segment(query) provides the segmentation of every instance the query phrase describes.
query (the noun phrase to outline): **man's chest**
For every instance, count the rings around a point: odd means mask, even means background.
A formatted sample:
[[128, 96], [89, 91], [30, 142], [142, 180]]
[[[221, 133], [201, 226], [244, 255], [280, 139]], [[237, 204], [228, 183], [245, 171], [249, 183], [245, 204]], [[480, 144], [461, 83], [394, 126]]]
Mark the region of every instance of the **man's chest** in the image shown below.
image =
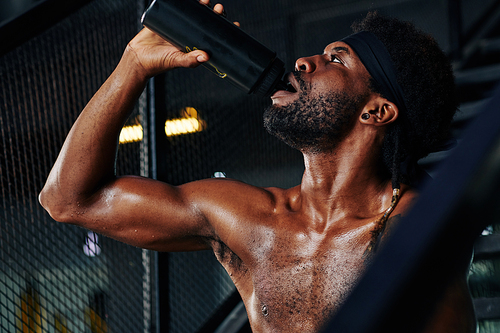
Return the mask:
[[363, 249], [333, 249], [304, 254], [289, 244], [289, 252], [275, 251], [268, 258], [252, 268], [253, 297], [258, 309], [266, 308], [266, 316], [270, 320], [277, 319], [282, 320], [288, 318], [294, 318], [295, 323], [300, 317], [305, 321], [317, 322], [334, 312], [346, 298], [362, 272], [364, 268], [363, 255]]
[[[246, 274], [235, 281], [249, 312], [249, 316], [263, 324], [268, 324], [279, 330], [295, 331], [291, 326], [309, 327], [311, 331], [316, 330], [343, 302], [364, 269], [363, 253], [370, 239], [369, 227], [364, 229], [326, 235], [290, 231], [286, 232], [276, 232], [268, 231], [265, 237], [261, 237], [259, 241], [251, 241], [252, 260], [239, 267], [245, 267]], [[238, 272], [232, 271], [234, 267], [226, 267], [231, 276], [238, 276]]]

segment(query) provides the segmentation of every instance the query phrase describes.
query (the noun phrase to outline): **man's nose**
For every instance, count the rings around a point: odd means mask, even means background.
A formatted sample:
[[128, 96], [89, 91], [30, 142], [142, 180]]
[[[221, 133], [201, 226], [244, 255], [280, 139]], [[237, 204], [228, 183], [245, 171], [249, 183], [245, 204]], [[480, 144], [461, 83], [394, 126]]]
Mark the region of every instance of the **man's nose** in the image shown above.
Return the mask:
[[313, 56], [309, 57], [304, 57], [300, 58], [296, 61], [295, 68], [296, 71], [302, 71], [308, 73], [314, 72], [314, 69], [315, 71], [317, 65], [315, 61], [316, 56]]

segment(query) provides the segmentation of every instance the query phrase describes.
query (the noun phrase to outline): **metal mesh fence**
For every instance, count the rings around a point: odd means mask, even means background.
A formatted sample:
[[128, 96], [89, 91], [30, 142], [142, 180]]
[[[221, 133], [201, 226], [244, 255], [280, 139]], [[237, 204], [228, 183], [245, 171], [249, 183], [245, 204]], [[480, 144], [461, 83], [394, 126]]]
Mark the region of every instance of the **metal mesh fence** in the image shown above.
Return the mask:
[[[37, 201], [37, 196], [57, 155], [70, 126], [86, 103], [116, 65], [127, 42], [137, 32], [139, 6], [136, 0], [105, 0], [92, 3], [40, 35], [0, 58], [0, 186], [1, 190], [0, 223], [0, 332], [144, 332], [151, 324], [144, 320], [145, 309], [150, 310], [149, 286], [142, 283], [150, 268], [146, 265], [149, 253], [100, 236], [77, 227], [55, 223], [43, 210]], [[120, 147], [118, 169], [120, 173], [141, 174], [140, 144], [129, 144]]]

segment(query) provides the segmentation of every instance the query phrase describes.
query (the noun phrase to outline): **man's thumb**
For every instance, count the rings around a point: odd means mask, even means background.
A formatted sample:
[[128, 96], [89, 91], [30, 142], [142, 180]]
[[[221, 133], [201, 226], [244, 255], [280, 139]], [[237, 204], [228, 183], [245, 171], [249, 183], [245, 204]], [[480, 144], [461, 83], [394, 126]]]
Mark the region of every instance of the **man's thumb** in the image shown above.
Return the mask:
[[209, 60], [208, 54], [206, 52], [202, 51], [194, 51], [189, 54], [194, 58], [195, 58], [198, 63], [202, 63], [205, 62]]

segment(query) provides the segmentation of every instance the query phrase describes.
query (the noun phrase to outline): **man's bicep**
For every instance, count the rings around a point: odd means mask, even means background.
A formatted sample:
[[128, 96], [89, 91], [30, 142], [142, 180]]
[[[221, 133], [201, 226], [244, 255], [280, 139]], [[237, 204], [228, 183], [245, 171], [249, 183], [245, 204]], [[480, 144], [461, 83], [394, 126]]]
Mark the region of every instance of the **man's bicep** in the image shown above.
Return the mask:
[[97, 192], [75, 212], [75, 223], [89, 229], [131, 245], [162, 251], [187, 251], [208, 249], [206, 239], [212, 237], [212, 228], [202, 213], [198, 210], [195, 202], [191, 202], [181, 189], [158, 181], [140, 177], [127, 176], [114, 180]]

